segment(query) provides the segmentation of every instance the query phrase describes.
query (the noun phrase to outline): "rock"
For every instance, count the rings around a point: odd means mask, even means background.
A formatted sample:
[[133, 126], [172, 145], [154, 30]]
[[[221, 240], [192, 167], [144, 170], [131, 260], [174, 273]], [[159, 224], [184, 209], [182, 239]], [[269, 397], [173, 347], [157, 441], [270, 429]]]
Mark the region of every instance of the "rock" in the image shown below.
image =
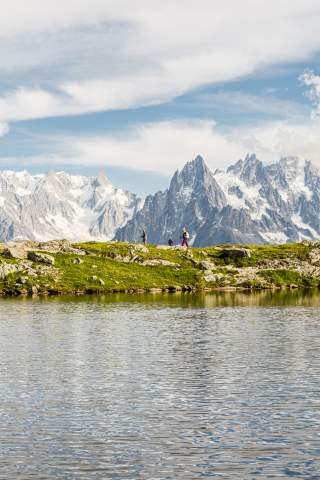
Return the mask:
[[53, 257], [50, 255], [38, 252], [33, 251], [29, 251], [27, 257], [30, 260], [34, 262], [38, 262], [47, 264], [48, 265], [54, 265], [55, 261], [54, 257]]
[[105, 283], [100, 277], [99, 281], [100, 285], [104, 286], [105, 284]]
[[10, 273], [14, 273], [20, 271], [21, 271], [21, 269], [18, 265], [14, 264], [10, 264], [5, 262], [1, 263], [0, 264], [0, 279], [5, 279]]
[[204, 280], [207, 282], [214, 282], [214, 283], [220, 280], [220, 279], [225, 276], [222, 274], [212, 274], [212, 273], [210, 270], [209, 272], [205, 272], [204, 276]]
[[314, 248], [310, 251], [309, 255], [309, 259], [311, 264], [316, 265], [320, 265], [320, 249], [318, 248]]
[[158, 249], [165, 250], [170, 250], [174, 247], [173, 246], [165, 245], [156, 245], [157, 250]]
[[118, 255], [114, 257], [113, 260], [115, 260], [119, 262], [128, 263], [130, 263], [131, 259], [131, 257], [129, 256], [124, 256]]
[[251, 251], [248, 249], [239, 247], [233, 247], [229, 248], [224, 248], [221, 252], [221, 257], [230, 258], [250, 258], [251, 256]]
[[57, 253], [61, 252], [69, 254], [83, 255], [87, 255], [86, 254], [85, 250], [72, 247], [70, 242], [66, 240], [51, 240], [53, 241], [40, 242], [37, 247], [38, 248], [47, 252], [53, 253]]
[[149, 288], [146, 290], [150, 293], [158, 293], [163, 292], [163, 289], [162, 288], [152, 287], [150, 288]]
[[148, 253], [149, 251], [149, 250], [145, 245], [141, 244], [135, 244], [137, 245], [130, 246], [129, 249], [133, 252], [137, 252]]
[[135, 255], [131, 258], [130, 263], [140, 263], [144, 260], [143, 259], [142, 257], [138, 255]]
[[197, 264], [204, 270], [211, 271], [212, 269], [216, 267], [216, 265], [212, 262], [209, 260], [205, 260], [201, 261]]
[[36, 286], [32, 286], [31, 289], [32, 296], [33, 295], [37, 295], [38, 293], [38, 288]]
[[168, 289], [169, 292], [175, 292], [182, 291], [182, 287], [181, 286], [177, 286], [173, 285], [174, 286], [169, 286]]
[[161, 266], [180, 267], [180, 265], [176, 263], [161, 259], [150, 259], [142, 262], [141, 265], [146, 266]]
[[4, 256], [8, 257], [9, 258], [22, 259], [26, 259], [27, 258], [27, 254], [28, 252], [25, 247], [21, 244], [22, 245], [11, 246], [7, 246], [5, 247], [3, 252]]
[[94, 275], [90, 277], [91, 280], [96, 281], [98, 280], [98, 277]]
[[72, 263], [77, 264], [82, 264], [83, 262], [83, 260], [82, 259], [77, 257], [78, 258], [74, 258], [72, 261]]

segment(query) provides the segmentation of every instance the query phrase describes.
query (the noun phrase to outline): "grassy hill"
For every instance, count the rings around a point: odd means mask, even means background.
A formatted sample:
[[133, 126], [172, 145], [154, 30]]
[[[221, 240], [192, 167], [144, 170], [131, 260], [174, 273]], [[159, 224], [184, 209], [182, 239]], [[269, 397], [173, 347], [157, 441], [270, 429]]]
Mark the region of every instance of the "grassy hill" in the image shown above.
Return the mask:
[[74, 244], [64, 241], [55, 241], [42, 243], [26, 241], [2, 244], [0, 250], [0, 293], [4, 295], [52, 294], [160, 291], [183, 291], [221, 289], [262, 289], [282, 287], [320, 287], [320, 243], [314, 242], [267, 246], [245, 245], [222, 245], [203, 248], [189, 248], [159, 246], [111, 242], [105, 243], [91, 242]]

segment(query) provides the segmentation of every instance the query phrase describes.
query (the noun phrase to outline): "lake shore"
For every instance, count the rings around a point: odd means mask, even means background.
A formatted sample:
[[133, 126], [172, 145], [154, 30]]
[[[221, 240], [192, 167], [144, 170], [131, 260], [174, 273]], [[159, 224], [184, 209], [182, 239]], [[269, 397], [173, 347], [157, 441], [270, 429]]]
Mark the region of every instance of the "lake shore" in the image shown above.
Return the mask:
[[0, 294], [4, 296], [27, 295], [39, 296], [72, 294], [77, 295], [90, 294], [188, 292], [232, 291], [273, 289], [320, 288], [320, 242], [305, 241], [300, 243], [277, 245], [221, 245], [199, 248], [170, 247], [165, 245], [158, 246], [119, 242], [101, 242], [71, 243], [64, 240], [43, 242], [25, 241], [10, 242], [0, 245]]

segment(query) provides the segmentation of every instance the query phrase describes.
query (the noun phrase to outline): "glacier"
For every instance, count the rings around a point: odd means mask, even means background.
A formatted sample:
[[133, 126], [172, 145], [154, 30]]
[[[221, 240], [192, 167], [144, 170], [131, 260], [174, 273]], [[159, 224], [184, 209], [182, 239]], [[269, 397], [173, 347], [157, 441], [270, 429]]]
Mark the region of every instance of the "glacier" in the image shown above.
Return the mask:
[[0, 176], [0, 237], [2, 241], [26, 239], [39, 241], [63, 238], [72, 241], [98, 240], [103, 241], [112, 240], [117, 229], [125, 224], [141, 206], [142, 200], [136, 195], [113, 186], [103, 171], [96, 177], [89, 177], [51, 171], [46, 174], [32, 175], [26, 171], [19, 172], [9, 171], [1, 171]]
[[202, 157], [198, 156], [174, 174], [167, 190], [158, 192], [142, 199], [137, 195], [114, 186], [102, 170], [95, 178], [52, 171], [46, 174], [32, 175], [26, 171], [19, 172], [5, 171], [0, 172], [0, 237], [2, 241], [25, 239], [43, 241], [63, 238], [72, 241], [102, 241], [117, 240], [135, 242], [140, 242], [142, 230], [146, 229], [150, 243], [166, 244], [170, 237], [179, 244], [182, 228], [186, 227], [190, 234], [191, 243], [195, 246], [202, 246], [227, 243], [258, 244], [285, 243], [320, 239], [320, 172], [310, 161], [297, 157], [285, 157], [271, 164], [264, 164], [252, 153], [224, 170], [211, 171]]

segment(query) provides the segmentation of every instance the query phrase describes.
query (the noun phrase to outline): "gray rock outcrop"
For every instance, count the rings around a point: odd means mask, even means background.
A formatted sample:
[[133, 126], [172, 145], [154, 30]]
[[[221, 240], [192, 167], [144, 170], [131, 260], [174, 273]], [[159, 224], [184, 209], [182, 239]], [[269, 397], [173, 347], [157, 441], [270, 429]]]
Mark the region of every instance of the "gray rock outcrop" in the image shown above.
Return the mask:
[[182, 230], [185, 226], [190, 234], [190, 243], [194, 246], [206, 246], [212, 244], [260, 244], [297, 242], [305, 239], [312, 240], [320, 238], [320, 173], [311, 163], [296, 157], [282, 158], [279, 162], [269, 165], [265, 165], [253, 155], [248, 155], [244, 160], [240, 160], [225, 171], [218, 170], [213, 174], [200, 156], [185, 165], [181, 172], [176, 172], [172, 179], [168, 190], [148, 196], [142, 209], [138, 211], [126, 225], [118, 230], [115, 239], [135, 242], [141, 234], [142, 229], [147, 229], [149, 242], [157, 244], [167, 244], [169, 238], [173, 239], [175, 244], [180, 243]]

